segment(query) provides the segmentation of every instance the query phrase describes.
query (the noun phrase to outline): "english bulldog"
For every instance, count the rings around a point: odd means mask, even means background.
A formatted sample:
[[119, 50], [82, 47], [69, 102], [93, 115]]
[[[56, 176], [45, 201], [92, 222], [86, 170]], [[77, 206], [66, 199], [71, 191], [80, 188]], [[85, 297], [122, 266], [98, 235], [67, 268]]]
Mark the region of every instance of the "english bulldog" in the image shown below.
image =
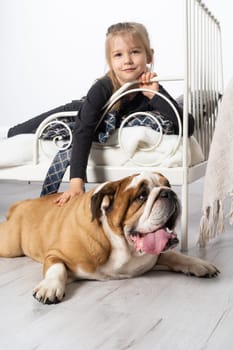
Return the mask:
[[117, 181], [104, 183], [79, 196], [75, 197], [61, 208], [54, 204], [55, 199], [59, 194], [48, 195], [40, 198], [24, 200], [16, 203], [9, 209], [6, 220], [0, 224], [0, 257], [16, 257], [26, 255], [43, 264], [43, 279], [34, 289], [33, 296], [39, 301], [45, 304], [58, 303], [64, 298], [68, 275], [75, 279], [92, 279], [96, 280], [121, 279], [133, 277], [143, 274], [159, 265], [165, 266], [167, 269], [201, 277], [215, 277], [220, 271], [213, 265], [199, 258], [187, 256], [171, 249], [178, 245], [178, 239], [174, 230], [180, 214], [180, 204], [176, 194], [171, 188], [167, 179], [159, 173], [142, 173], [126, 177]]

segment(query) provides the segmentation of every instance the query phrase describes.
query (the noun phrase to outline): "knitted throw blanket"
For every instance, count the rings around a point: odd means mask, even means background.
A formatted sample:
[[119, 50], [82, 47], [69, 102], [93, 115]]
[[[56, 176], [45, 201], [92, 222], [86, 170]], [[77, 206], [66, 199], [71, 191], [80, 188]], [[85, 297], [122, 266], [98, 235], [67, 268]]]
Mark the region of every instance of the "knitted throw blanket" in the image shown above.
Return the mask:
[[200, 223], [200, 228], [199, 245], [204, 246], [206, 242], [220, 234], [224, 231], [224, 221], [225, 217], [224, 212], [224, 201], [227, 197], [231, 197], [231, 206], [229, 214], [226, 215], [231, 225], [233, 224], [233, 80], [232, 78], [224, 93], [220, 107], [209, 155], [204, 183], [204, 188], [202, 212], [202, 217]]

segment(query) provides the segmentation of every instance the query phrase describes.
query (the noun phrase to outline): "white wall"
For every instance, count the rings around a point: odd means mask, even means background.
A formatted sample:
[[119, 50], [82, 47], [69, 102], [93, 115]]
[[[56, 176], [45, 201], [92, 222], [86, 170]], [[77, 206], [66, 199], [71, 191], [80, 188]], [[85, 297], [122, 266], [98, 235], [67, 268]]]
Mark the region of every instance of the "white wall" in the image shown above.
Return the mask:
[[[145, 2], [136, 0], [119, 0], [111, 5], [111, 10], [107, 0], [92, 1], [62, 0], [0, 0], [0, 41], [1, 45], [0, 66], [0, 91], [1, 95], [0, 106], [0, 125], [10, 125], [20, 122], [52, 108], [83, 96], [96, 78], [104, 74], [106, 68], [104, 54], [104, 44], [106, 28], [113, 23], [121, 21], [138, 21], [143, 23], [147, 26], [155, 52], [155, 71], [160, 75], [181, 75], [183, 71], [183, 43], [182, 39], [183, 21], [183, 0], [149, 0]], [[224, 53], [225, 79], [227, 81], [232, 73], [230, 66], [233, 62], [232, 51], [229, 56], [229, 46], [226, 41], [228, 33], [225, 29]], [[224, 29], [227, 24], [224, 19], [228, 13], [229, 0], [221, 0], [221, 7], [218, 0], [208, 0], [209, 6], [213, 3], [216, 10], [216, 17], [219, 13], [224, 20]], [[178, 89], [164, 84], [172, 94]]]

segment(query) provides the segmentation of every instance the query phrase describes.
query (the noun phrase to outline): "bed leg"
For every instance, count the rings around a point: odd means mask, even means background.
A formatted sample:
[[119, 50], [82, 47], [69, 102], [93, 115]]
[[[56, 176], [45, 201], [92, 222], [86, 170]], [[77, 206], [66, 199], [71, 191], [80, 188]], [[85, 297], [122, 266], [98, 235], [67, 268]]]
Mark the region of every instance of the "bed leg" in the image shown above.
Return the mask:
[[184, 171], [184, 176], [183, 183], [181, 191], [182, 205], [181, 224], [181, 251], [184, 252], [188, 251], [188, 188], [187, 171]]

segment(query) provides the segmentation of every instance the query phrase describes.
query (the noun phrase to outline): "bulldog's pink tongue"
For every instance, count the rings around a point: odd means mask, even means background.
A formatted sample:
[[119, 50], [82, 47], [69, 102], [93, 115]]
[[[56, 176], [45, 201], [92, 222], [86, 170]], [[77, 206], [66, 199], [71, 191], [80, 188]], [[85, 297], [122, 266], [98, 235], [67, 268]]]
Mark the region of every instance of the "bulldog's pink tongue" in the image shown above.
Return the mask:
[[143, 251], [149, 254], [159, 254], [162, 252], [166, 245], [169, 238], [169, 235], [167, 231], [163, 229], [161, 229], [157, 231], [156, 232], [147, 234], [143, 239]]
[[161, 253], [164, 249], [170, 236], [170, 235], [166, 230], [162, 229], [158, 230], [158, 231], [146, 234], [145, 236], [139, 237], [133, 237], [133, 238], [135, 245], [136, 250], [139, 251], [141, 250], [146, 253], [151, 254], [155, 254], [157, 255]]

